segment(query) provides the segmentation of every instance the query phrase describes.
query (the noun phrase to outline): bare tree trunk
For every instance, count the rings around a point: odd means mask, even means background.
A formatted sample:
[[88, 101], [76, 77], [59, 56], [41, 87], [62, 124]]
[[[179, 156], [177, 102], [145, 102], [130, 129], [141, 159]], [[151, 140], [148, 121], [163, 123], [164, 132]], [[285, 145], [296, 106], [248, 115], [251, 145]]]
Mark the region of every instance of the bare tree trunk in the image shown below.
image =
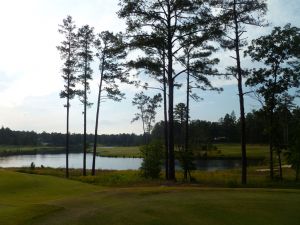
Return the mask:
[[164, 114], [164, 134], [165, 152], [165, 175], [167, 180], [169, 177], [169, 165], [168, 160], [169, 156], [168, 145], [168, 126], [167, 109], [167, 93], [166, 95], [167, 89], [167, 83], [165, 67], [165, 50], [163, 50], [163, 96]]
[[84, 129], [83, 146], [83, 176], [86, 176], [86, 158], [87, 148], [86, 150], [87, 146], [86, 133], [86, 119], [87, 103], [87, 82], [86, 75], [85, 73], [84, 88]]
[[[69, 109], [70, 105], [69, 103], [70, 99], [69, 97], [69, 93], [68, 91], [67, 100], [67, 116], [66, 120], [67, 118], [66, 125], [66, 178], [69, 178]], [[68, 90], [69, 88], [69, 83], [70, 83], [68, 79]]]
[[[186, 99], [186, 110], [185, 127], [185, 132], [184, 151], [185, 151], [184, 153], [187, 160], [188, 149], [189, 145], [189, 106], [190, 98], [189, 100], [190, 94], [190, 57], [189, 53], [188, 51], [187, 60], [187, 82]], [[184, 170], [184, 179], [187, 180], [187, 176], [189, 171], [188, 164], [190, 162], [186, 161], [187, 164], [185, 169]]]
[[101, 71], [100, 80], [98, 96], [97, 104], [96, 119], [95, 129], [94, 138], [93, 154], [92, 171], [92, 175], [95, 175], [96, 157], [97, 151], [98, 131], [98, 127], [99, 115], [101, 101], [102, 85], [103, 81], [104, 67], [104, 63], [105, 55], [103, 55], [102, 58]]
[[296, 179], [295, 177], [296, 182], [299, 181], [299, 176], [300, 168], [299, 163], [296, 167]]
[[174, 89], [173, 68], [173, 58], [172, 45], [173, 45], [172, 41], [172, 37], [171, 16], [171, 11], [170, 2], [168, 2], [168, 9], [167, 16], [168, 14], [167, 23], [167, 29], [168, 27], [167, 34], [168, 32], [167, 49], [168, 71], [168, 84], [169, 92], [168, 101], [169, 105], [168, 109], [168, 116], [169, 120], [168, 127], [168, 139], [169, 159], [169, 179], [171, 180], [175, 180], [175, 166], [174, 145], [174, 117], [173, 112], [174, 102], [173, 104], [174, 96]]
[[273, 125], [274, 127], [274, 122], [273, 119], [274, 121], [273, 105], [272, 108], [270, 111], [270, 132], [269, 137], [270, 141], [269, 139], [270, 144], [269, 146], [270, 156], [269, 161], [270, 159], [270, 179], [273, 180], [274, 178], [274, 169], [273, 154], [274, 142], [274, 138], [273, 131], [274, 133]]
[[281, 181], [283, 179], [282, 172], [282, 168], [281, 155], [281, 151], [278, 151], [277, 155], [278, 154], [279, 171], [279, 177]]
[[246, 130], [245, 114], [244, 105], [244, 96], [243, 89], [242, 84], [243, 86], [242, 79], [242, 72], [240, 58], [240, 52], [239, 45], [240, 41], [239, 32], [238, 21], [236, 7], [237, 2], [234, 0], [234, 6], [233, 4], [234, 10], [235, 31], [235, 49], [236, 53], [237, 69], [237, 75], [238, 85], [239, 97], [240, 111], [241, 131], [241, 143], [242, 163], [242, 176], [241, 180], [242, 184], [246, 184], [247, 182], [247, 165], [246, 146], [246, 134], [245, 136]]

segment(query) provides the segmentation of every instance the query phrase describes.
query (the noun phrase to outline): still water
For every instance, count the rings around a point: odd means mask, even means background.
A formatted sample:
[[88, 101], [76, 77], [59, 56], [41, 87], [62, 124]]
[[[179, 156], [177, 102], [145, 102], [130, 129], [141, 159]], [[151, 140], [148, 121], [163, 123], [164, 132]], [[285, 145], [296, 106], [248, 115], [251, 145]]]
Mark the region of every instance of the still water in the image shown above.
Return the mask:
[[[3, 157], [0, 157], [0, 168], [17, 167], [29, 167], [32, 162], [39, 168], [42, 164], [44, 167], [61, 168], [65, 168], [65, 154], [38, 154], [36, 155], [19, 155]], [[97, 156], [96, 161], [96, 169], [119, 170], [136, 170], [140, 168], [143, 159], [137, 158], [119, 158], [103, 157]], [[235, 168], [240, 167], [240, 160], [227, 160], [200, 160], [196, 162], [197, 168], [201, 170], [212, 171], [226, 169]], [[77, 153], [75, 154], [69, 154], [69, 168], [82, 168], [83, 160], [83, 153]], [[88, 153], [87, 156], [87, 168], [91, 170], [92, 160], [92, 154]], [[176, 167], [179, 169], [178, 161]]]

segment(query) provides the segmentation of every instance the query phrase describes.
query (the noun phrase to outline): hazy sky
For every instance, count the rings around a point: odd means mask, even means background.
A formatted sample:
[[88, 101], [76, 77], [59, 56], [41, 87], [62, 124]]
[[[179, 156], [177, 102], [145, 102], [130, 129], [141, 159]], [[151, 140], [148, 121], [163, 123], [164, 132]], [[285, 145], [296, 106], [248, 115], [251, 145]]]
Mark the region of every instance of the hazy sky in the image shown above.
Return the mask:
[[[0, 0], [0, 26], [1, 30], [0, 41], [0, 125], [16, 130], [33, 130], [39, 132], [45, 131], [52, 132], [65, 132], [65, 115], [64, 100], [59, 98], [59, 93], [63, 86], [63, 81], [60, 74], [61, 62], [56, 46], [60, 44], [61, 36], [57, 33], [58, 26], [67, 15], [71, 15], [78, 26], [88, 24], [94, 27], [96, 32], [100, 32], [104, 30], [121, 31], [125, 29], [124, 22], [117, 17], [116, 12], [119, 8], [117, 0]], [[192, 103], [191, 110], [192, 119], [199, 119], [215, 121], [233, 110], [238, 114], [238, 101], [235, 80], [215, 80], [213, 84], [224, 87], [224, 92], [220, 94], [209, 92], [199, 92], [200, 96], [204, 98], [202, 102]], [[130, 86], [122, 86], [123, 90], [126, 94], [126, 99], [119, 103], [114, 103], [110, 101], [103, 103], [100, 115], [100, 122], [99, 127], [100, 133], [141, 133], [141, 127], [140, 122], [130, 123], [136, 110], [131, 104], [132, 97], [137, 90]], [[268, 0], [269, 9], [267, 20], [272, 24], [269, 28], [252, 29], [246, 34], [250, 39], [268, 33], [273, 26], [280, 26], [290, 22], [294, 26], [300, 27], [300, 0]], [[83, 128], [82, 123], [82, 106], [76, 98], [72, 102], [70, 124], [71, 132], [81, 132]], [[95, 114], [95, 106], [88, 111], [88, 130], [91, 134], [94, 128]], [[97, 90], [98, 74], [95, 69], [90, 98], [95, 103]], [[222, 62], [219, 66], [221, 68], [234, 62], [227, 54], [220, 54]], [[247, 112], [258, 107], [258, 103], [246, 97], [246, 106]], [[184, 100], [183, 91], [176, 90], [176, 103]], [[243, 65], [248, 65], [249, 61], [243, 61]], [[157, 120], [162, 118], [160, 111]]]

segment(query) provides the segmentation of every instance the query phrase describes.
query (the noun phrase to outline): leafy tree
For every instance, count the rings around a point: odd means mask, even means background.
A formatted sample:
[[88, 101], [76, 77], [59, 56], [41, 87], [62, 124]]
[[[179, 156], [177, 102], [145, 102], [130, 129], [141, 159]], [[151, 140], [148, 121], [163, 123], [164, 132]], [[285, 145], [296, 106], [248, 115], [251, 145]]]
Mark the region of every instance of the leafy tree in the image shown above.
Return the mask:
[[132, 121], [133, 122], [138, 120], [142, 120], [143, 130], [144, 135], [145, 139], [145, 143], [148, 143], [150, 134], [153, 127], [153, 123], [155, 122], [156, 110], [160, 105], [161, 100], [162, 102], [161, 94], [157, 94], [152, 97], [147, 96], [142, 92], [135, 94], [135, 96], [132, 102], [132, 104], [137, 106], [137, 107], [140, 112], [135, 114], [135, 116]]
[[104, 31], [97, 35], [95, 40], [94, 45], [97, 51], [96, 56], [99, 60], [99, 66], [100, 78], [98, 95], [97, 106], [96, 119], [93, 152], [92, 175], [95, 175], [96, 152], [98, 135], [98, 126], [100, 106], [101, 100], [110, 99], [117, 101], [121, 101], [122, 98], [124, 98], [124, 94], [119, 90], [119, 87], [116, 81], [124, 82], [128, 83], [127, 74], [122, 63], [121, 62], [126, 56], [125, 46], [122, 39], [122, 34], [114, 34], [108, 31]]
[[181, 1], [159, 0], [120, 0], [120, 4], [121, 8], [118, 13], [120, 18], [125, 18], [127, 23], [127, 31], [130, 36], [150, 36], [156, 33], [162, 36], [163, 43], [162, 41], [166, 54], [166, 77], [165, 82], [167, 82], [168, 88], [168, 140], [169, 166], [168, 170], [169, 174], [168, 179], [175, 180], [175, 175], [174, 141], [174, 117], [173, 113], [174, 107], [174, 86], [176, 85], [175, 80], [180, 73], [176, 72], [174, 65], [177, 57], [180, 53], [184, 46], [180, 45], [181, 38], [187, 36], [205, 31], [215, 22], [211, 9], [209, 6], [210, 1], [186, 0]]
[[[293, 27], [289, 24], [283, 27], [275, 27], [271, 33], [271, 34], [264, 36], [252, 41], [251, 45], [246, 52], [252, 59], [253, 61], [264, 62], [264, 67], [257, 69], [253, 69], [250, 76], [247, 81], [246, 84], [255, 88], [256, 93], [261, 96], [262, 96], [264, 104], [264, 110], [266, 111], [269, 124], [268, 128], [270, 149], [270, 176], [272, 180], [274, 175], [273, 166], [273, 154], [276, 137], [276, 126], [275, 111], [277, 110], [285, 96], [289, 96], [289, 90], [292, 88], [299, 87], [300, 70], [299, 63], [299, 55], [295, 54], [294, 48], [297, 48], [297, 43], [295, 40], [300, 37], [300, 32], [299, 28]], [[289, 97], [293, 100], [293, 95]]]
[[83, 148], [83, 175], [86, 176], [86, 155], [87, 151], [86, 124], [87, 108], [92, 104], [88, 100], [87, 94], [90, 88], [89, 86], [89, 82], [92, 78], [92, 74], [93, 72], [91, 68], [91, 63], [93, 60], [93, 55], [92, 48], [94, 41], [94, 35], [93, 28], [88, 25], [85, 25], [78, 29], [77, 37], [78, 41], [78, 50], [77, 54], [78, 60], [78, 68], [80, 73], [78, 78], [83, 87], [78, 93], [81, 102], [83, 103], [84, 107], [83, 113], [84, 117], [84, 125]]
[[223, 48], [235, 51], [235, 57], [231, 57], [236, 61], [236, 65], [228, 68], [229, 73], [233, 75], [236, 79], [238, 83], [238, 91], [240, 110], [241, 138], [242, 166], [242, 177], [241, 179], [243, 184], [247, 184], [247, 167], [246, 144], [246, 125], [244, 103], [243, 79], [246, 75], [246, 71], [242, 69], [241, 62], [240, 52], [243, 47], [247, 45], [246, 39], [241, 37], [245, 34], [247, 30], [247, 25], [258, 26], [264, 26], [264, 21], [262, 18], [265, 14], [267, 10], [266, 0], [240, 0], [224, 1], [220, 1], [222, 5], [223, 17], [225, 24], [226, 28], [225, 33], [225, 37], [222, 41], [221, 44]]
[[141, 167], [142, 176], [149, 178], [159, 178], [161, 170], [162, 160], [163, 150], [163, 146], [159, 141], [155, 141], [153, 142], [152, 142], [147, 145], [141, 147], [140, 149], [143, 160]]
[[77, 52], [77, 42], [76, 35], [75, 31], [76, 27], [73, 20], [71, 16], [67, 16], [67, 18], [63, 20], [63, 24], [59, 26], [59, 30], [58, 30], [60, 34], [64, 35], [64, 40], [62, 41], [60, 46], [57, 46], [58, 51], [60, 52], [61, 58], [64, 62], [62, 69], [62, 77], [65, 83], [64, 90], [61, 91], [60, 96], [62, 98], [66, 98], [66, 105], [63, 105], [67, 108], [66, 123], [66, 177], [69, 177], [69, 164], [68, 166], [69, 160], [68, 161], [69, 153], [69, 120], [70, 100], [74, 98], [76, 90], [75, 91], [76, 80]]

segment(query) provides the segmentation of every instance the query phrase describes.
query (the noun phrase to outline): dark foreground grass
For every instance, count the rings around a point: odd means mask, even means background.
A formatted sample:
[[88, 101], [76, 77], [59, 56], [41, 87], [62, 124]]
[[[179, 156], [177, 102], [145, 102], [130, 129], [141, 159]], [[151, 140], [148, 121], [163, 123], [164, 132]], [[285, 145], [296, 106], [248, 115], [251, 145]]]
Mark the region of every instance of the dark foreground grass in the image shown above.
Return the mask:
[[184, 187], [168, 187], [164, 186], [120, 188], [106, 188], [51, 176], [43, 176], [0, 170], [0, 225], [7, 225], [72, 225], [94, 225], [101, 224], [118, 225], [122, 224], [127, 225], [143, 224], [148, 225], [232, 225], [280, 225], [285, 224], [298, 225], [300, 220], [300, 190], [254, 189], [239, 189]]

